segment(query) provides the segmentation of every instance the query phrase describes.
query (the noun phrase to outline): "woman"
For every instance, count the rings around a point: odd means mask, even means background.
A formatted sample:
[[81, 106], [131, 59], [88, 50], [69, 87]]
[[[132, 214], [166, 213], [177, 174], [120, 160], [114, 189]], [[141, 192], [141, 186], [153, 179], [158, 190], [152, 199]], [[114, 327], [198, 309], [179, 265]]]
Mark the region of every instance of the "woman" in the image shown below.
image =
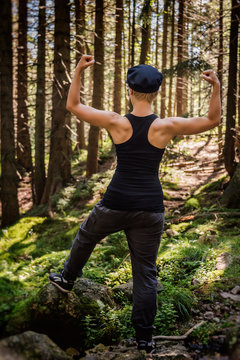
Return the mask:
[[158, 93], [163, 77], [159, 71], [150, 65], [140, 65], [129, 68], [127, 76], [127, 81], [129, 88], [129, 94], [133, 107], [133, 111], [125, 116], [109, 111], [98, 110], [80, 103], [81, 74], [86, 68], [94, 63], [92, 56], [83, 55], [78, 64], [69, 91], [67, 103], [67, 109], [84, 121], [96, 126], [103, 127], [109, 131], [116, 147], [118, 164], [113, 177], [102, 200], [96, 204], [88, 217], [81, 226], [74, 240], [69, 257], [65, 262], [63, 271], [59, 274], [51, 273], [49, 277], [50, 281], [63, 292], [68, 292], [72, 290], [76, 278], [82, 276], [82, 270], [97, 243], [107, 235], [121, 230], [125, 230], [131, 257], [133, 281], [133, 298], [132, 321], [135, 330], [138, 349], [143, 349], [149, 352], [154, 350], [155, 344], [152, 338], [153, 324], [157, 309], [157, 281], [156, 260], [164, 225], [164, 209], [162, 188], [158, 176], [159, 165], [167, 145], [172, 138], [178, 135], [187, 135], [201, 133], [219, 125], [221, 112], [219, 82], [213, 70], [205, 70], [201, 77], [213, 85], [213, 89], [210, 101], [208, 116], [188, 118], [174, 117], [162, 119], [153, 114], [151, 104]]

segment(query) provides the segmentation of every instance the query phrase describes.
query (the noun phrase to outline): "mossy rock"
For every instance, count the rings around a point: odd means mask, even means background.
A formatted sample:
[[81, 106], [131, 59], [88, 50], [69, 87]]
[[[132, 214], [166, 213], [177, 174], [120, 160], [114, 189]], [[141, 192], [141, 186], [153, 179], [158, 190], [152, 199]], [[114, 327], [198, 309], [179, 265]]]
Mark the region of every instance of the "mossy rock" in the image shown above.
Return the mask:
[[171, 197], [167, 191], [163, 190], [163, 199], [166, 200], [171, 200]]
[[17, 360], [70, 360], [71, 358], [51, 340], [48, 336], [44, 334], [40, 334], [32, 331], [26, 331], [24, 333], [8, 337], [0, 341], [0, 356], [1, 360], [10, 360], [8, 359]]
[[[122, 292], [123, 297], [131, 301], [132, 301], [133, 289], [133, 279], [131, 278], [128, 282], [117, 286], [113, 287], [113, 289], [112, 289], [115, 294], [121, 294]], [[157, 291], [158, 293], [162, 291], [163, 289], [163, 287], [159, 280], [158, 282], [157, 285]], [[114, 297], [117, 299], [117, 296]]]
[[135, 348], [137, 347], [128, 347], [119, 345], [115, 346], [104, 346], [103, 344], [99, 344], [93, 348], [86, 351], [87, 355], [79, 359], [82, 360], [145, 360], [146, 358], [146, 352], [143, 350], [140, 351]]
[[217, 179], [213, 180], [213, 181], [201, 186], [196, 190], [194, 191], [193, 195], [196, 196], [202, 193], [209, 193], [215, 190], [222, 190], [223, 184], [227, 179], [228, 177], [228, 175], [222, 175]]
[[187, 199], [184, 205], [184, 209], [188, 210], [199, 209], [201, 208], [199, 207], [201, 207], [198, 199], [194, 197], [190, 197], [192, 198]]
[[[73, 347], [81, 351], [90, 345], [86, 334], [88, 330], [89, 322], [89, 318], [92, 325], [98, 329], [102, 328], [102, 322], [100, 312], [107, 312], [109, 308], [114, 307], [114, 303], [111, 290], [106, 286], [97, 284], [90, 280], [81, 278], [76, 281], [72, 292], [65, 294], [59, 291], [54, 285], [50, 284], [45, 285], [31, 301], [29, 301], [28, 306], [20, 311], [15, 313], [8, 323], [7, 328], [8, 334], [16, 333], [31, 329], [38, 332], [47, 334], [52, 340], [64, 348]], [[101, 337], [97, 340], [101, 341], [104, 331], [99, 332], [95, 335]]]

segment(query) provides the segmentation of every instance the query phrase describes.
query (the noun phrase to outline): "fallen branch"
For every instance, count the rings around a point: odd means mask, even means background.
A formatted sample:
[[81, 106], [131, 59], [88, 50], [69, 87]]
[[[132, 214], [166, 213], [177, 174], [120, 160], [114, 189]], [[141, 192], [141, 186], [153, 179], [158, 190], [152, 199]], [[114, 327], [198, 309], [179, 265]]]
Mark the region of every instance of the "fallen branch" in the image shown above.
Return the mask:
[[197, 218], [210, 217], [216, 218], [218, 216], [225, 216], [230, 217], [228, 216], [235, 217], [240, 217], [240, 212], [214, 212], [210, 213], [203, 213], [192, 215], [188, 215], [170, 219], [166, 219], [166, 221], [172, 223], [176, 223], [186, 221], [191, 221], [197, 219]]
[[179, 336], [165, 336], [161, 335], [155, 336], [152, 338], [155, 340], [174, 340], [172, 341], [184, 340], [197, 328], [201, 326], [201, 325], [205, 323], [205, 321], [201, 321], [201, 322], [195, 325], [190, 329], [183, 335]]

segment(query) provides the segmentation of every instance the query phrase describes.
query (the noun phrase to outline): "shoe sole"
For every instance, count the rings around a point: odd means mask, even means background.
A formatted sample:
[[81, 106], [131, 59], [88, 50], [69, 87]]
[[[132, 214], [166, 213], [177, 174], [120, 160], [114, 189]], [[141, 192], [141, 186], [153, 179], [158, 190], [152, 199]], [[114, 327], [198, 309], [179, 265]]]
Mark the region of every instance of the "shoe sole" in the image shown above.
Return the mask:
[[50, 282], [51, 283], [61, 291], [61, 292], [66, 293], [70, 293], [71, 291], [72, 290], [68, 290], [61, 288], [63, 287], [59, 287], [61, 286], [51, 280], [49, 280]]

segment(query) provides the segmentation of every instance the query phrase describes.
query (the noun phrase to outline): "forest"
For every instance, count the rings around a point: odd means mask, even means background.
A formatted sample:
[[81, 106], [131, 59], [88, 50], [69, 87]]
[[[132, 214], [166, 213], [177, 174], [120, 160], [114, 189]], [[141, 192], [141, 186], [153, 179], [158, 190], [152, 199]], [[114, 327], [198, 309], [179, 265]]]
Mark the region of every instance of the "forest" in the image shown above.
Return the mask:
[[[94, 0], [2, 0], [0, 14], [0, 129], [1, 165], [0, 191], [1, 195], [0, 218], [0, 359], [55, 359], [102, 359], [147, 359], [240, 360], [240, 92], [240, 0]], [[138, 64], [148, 64], [161, 71], [164, 77], [159, 93], [153, 103], [153, 112], [161, 119], [177, 117], [202, 117], [208, 114], [211, 86], [199, 77], [206, 69], [213, 69], [220, 81], [221, 121], [215, 128], [195, 135], [180, 135], [173, 138], [168, 144], [159, 169], [165, 207], [165, 224], [157, 259], [158, 283], [157, 312], [154, 324], [154, 335], [157, 345], [157, 353], [150, 355], [138, 350], [130, 340], [135, 335], [131, 321], [132, 301], [132, 273], [129, 249], [124, 231], [111, 234], [97, 244], [83, 271], [83, 276], [76, 281], [73, 292], [66, 295], [59, 292], [47, 279], [50, 272], [62, 269], [80, 225], [104, 194], [116, 168], [117, 161], [115, 148], [111, 135], [106, 129], [86, 123], [66, 109], [66, 103], [75, 68], [83, 54], [93, 55], [95, 63], [81, 74], [80, 103], [102, 110], [110, 111], [123, 115], [132, 111], [126, 80], [127, 69]]]

